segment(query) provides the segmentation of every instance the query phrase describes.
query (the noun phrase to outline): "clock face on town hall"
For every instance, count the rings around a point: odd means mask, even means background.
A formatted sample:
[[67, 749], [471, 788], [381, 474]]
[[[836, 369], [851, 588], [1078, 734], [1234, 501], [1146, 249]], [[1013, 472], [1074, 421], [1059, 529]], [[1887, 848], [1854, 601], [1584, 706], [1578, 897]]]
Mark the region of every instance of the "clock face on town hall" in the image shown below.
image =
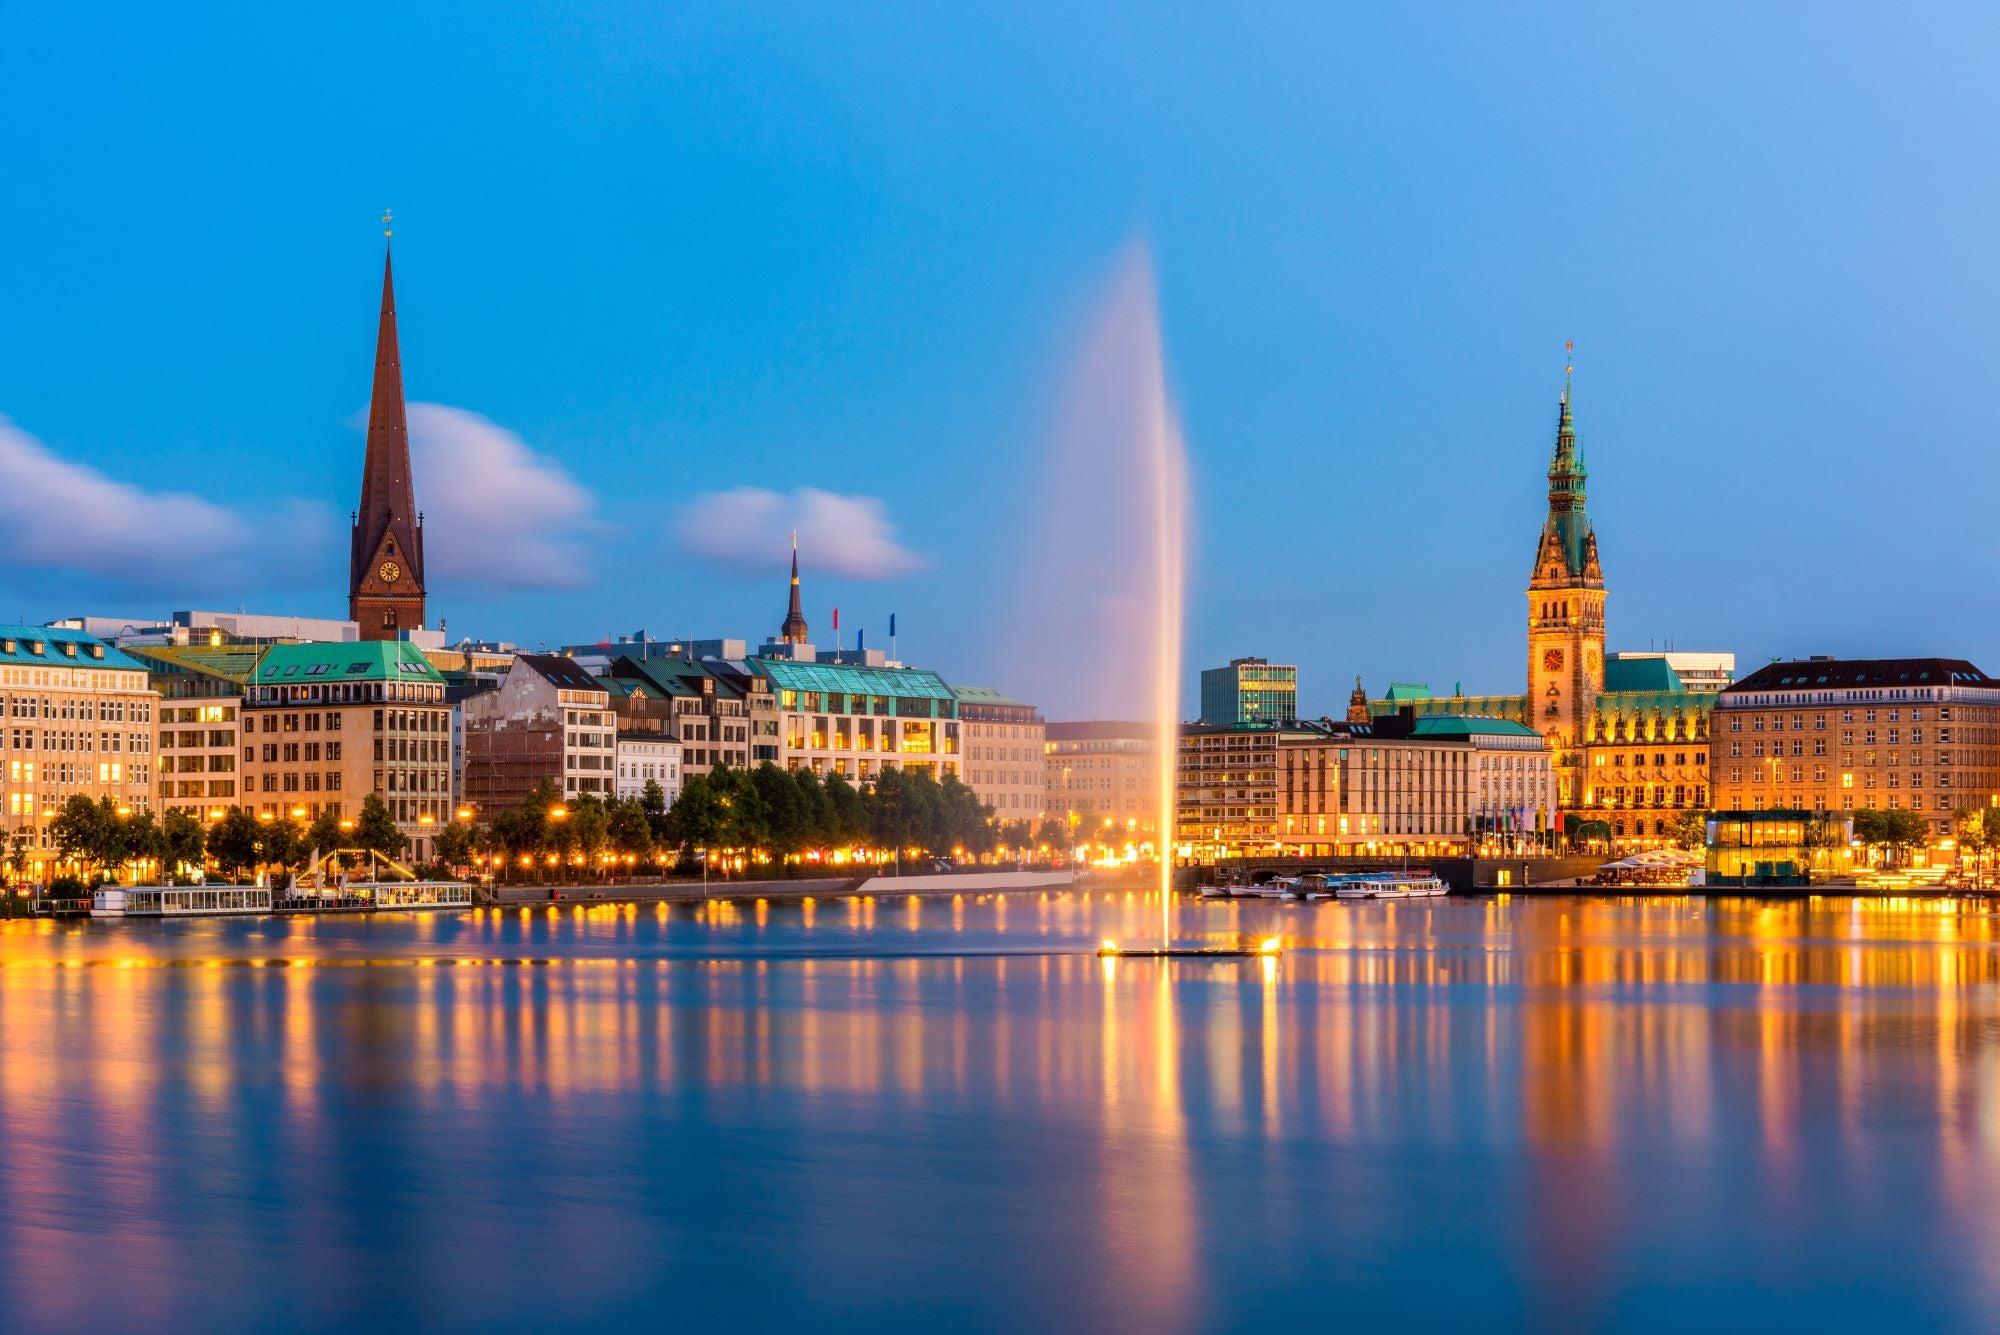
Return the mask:
[[378, 569], [378, 576], [383, 583], [392, 584], [396, 583], [401, 577], [401, 569], [395, 561], [384, 561]]
[[[1545, 670], [1552, 671], [1560, 671], [1564, 663], [1563, 651], [1558, 648], [1550, 648], [1545, 651], [1543, 658]], [[384, 578], [392, 578], [386, 574]]]

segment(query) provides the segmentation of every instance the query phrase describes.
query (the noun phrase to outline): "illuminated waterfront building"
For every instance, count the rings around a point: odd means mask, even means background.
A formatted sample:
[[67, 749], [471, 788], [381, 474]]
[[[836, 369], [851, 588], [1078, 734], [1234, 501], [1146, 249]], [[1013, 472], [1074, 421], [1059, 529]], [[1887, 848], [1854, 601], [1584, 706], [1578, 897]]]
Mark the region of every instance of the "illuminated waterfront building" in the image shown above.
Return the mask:
[[1226, 666], [1202, 670], [1200, 677], [1201, 708], [1200, 723], [1213, 726], [1240, 726], [1289, 723], [1297, 720], [1297, 667], [1271, 664], [1263, 658], [1247, 657], [1234, 659]]
[[159, 695], [156, 771], [159, 809], [183, 809], [205, 820], [239, 803], [240, 717], [244, 693], [264, 647], [252, 645], [204, 646], [169, 645], [132, 647], [126, 651], [148, 667], [150, 685]]
[[1752, 812], [1773, 808], [1843, 812], [1861, 809], [1904, 809], [1924, 815], [1935, 843], [1952, 836], [1952, 813], [1960, 807], [2000, 805], [2000, 683], [1966, 660], [1945, 658], [1851, 660], [1819, 657], [1768, 664], [1722, 691], [1709, 751], [1718, 807]]
[[1132, 835], [1152, 836], [1158, 829], [1158, 729], [1145, 722], [1104, 720], [1046, 723], [1043, 744], [1045, 807], [1049, 817], [1095, 828], [1117, 827]]
[[399, 640], [345, 644], [276, 645], [264, 651], [245, 699], [241, 720], [242, 797], [238, 804], [256, 813], [309, 820], [330, 808], [346, 819], [358, 818], [363, 799], [371, 792], [381, 795], [401, 831], [411, 839], [410, 856], [428, 861], [434, 829], [452, 818], [451, 712], [443, 679], [419, 648]]
[[1597, 540], [1586, 510], [1587, 471], [1574, 424], [1571, 388], [1566, 376], [1548, 473], [1548, 505], [1527, 590], [1527, 690], [1524, 694], [1436, 696], [1423, 684], [1399, 683], [1370, 708], [1376, 715], [1409, 706], [1418, 714], [1490, 716], [1527, 724], [1546, 738], [1553, 757], [1561, 824], [1570, 835], [1601, 821], [1604, 833], [1621, 846], [1649, 847], [1665, 842], [1676, 814], [1709, 806], [1709, 721], [1718, 685], [1733, 673], [1733, 654], [1681, 652], [1605, 653], [1606, 589]]
[[769, 682], [778, 705], [782, 763], [788, 769], [810, 769], [822, 775], [838, 773], [853, 783], [865, 782], [884, 769], [926, 770], [935, 778], [961, 774], [961, 726], [957, 696], [937, 674], [922, 669], [878, 667], [760, 657], [747, 660], [748, 669]]
[[157, 695], [150, 687], [146, 664], [78, 630], [0, 624], [0, 776], [6, 790], [0, 804], [0, 856], [10, 852], [15, 836], [21, 836], [27, 875], [39, 877], [52, 856], [46, 825], [72, 795], [83, 795], [95, 801], [107, 798], [136, 813], [153, 807]]
[[616, 718], [606, 688], [573, 660], [555, 655], [519, 654], [497, 688], [467, 696], [459, 705], [463, 748], [460, 799], [483, 811], [498, 811], [520, 807], [544, 781], [562, 797], [569, 800], [587, 794], [606, 799], [613, 795], [617, 739]]
[[1046, 723], [1035, 708], [989, 687], [953, 686], [959, 712], [963, 764], [961, 778], [1001, 821], [1039, 820], [1047, 806], [1044, 761]]
[[1366, 722], [1301, 722], [1287, 727], [1227, 728], [1193, 725], [1182, 729], [1177, 784], [1177, 842], [1199, 857], [1273, 853], [1310, 856], [1463, 853], [1471, 841], [1528, 843], [1551, 832], [1556, 809], [1553, 759], [1544, 738], [1519, 722], [1490, 718], [1425, 715], [1407, 709]]

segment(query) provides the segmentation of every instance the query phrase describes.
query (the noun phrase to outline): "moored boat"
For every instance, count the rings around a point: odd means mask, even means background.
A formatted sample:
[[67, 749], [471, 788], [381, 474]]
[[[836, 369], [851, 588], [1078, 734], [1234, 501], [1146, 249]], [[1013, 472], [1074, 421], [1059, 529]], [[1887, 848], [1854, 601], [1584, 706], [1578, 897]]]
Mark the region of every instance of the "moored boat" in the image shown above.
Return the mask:
[[1386, 872], [1353, 874], [1327, 878], [1335, 899], [1399, 899], [1443, 896], [1449, 893], [1449, 886], [1431, 872]]

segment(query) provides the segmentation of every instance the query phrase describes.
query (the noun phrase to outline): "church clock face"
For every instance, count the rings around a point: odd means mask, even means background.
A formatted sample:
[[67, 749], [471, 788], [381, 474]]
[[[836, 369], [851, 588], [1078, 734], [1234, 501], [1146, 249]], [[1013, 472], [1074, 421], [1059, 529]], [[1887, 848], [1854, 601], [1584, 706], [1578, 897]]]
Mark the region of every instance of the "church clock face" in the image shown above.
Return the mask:
[[1560, 671], [1564, 664], [1564, 656], [1562, 650], [1558, 648], [1551, 648], [1546, 650], [1543, 656], [1543, 664], [1546, 671]]
[[401, 576], [400, 566], [394, 561], [384, 561], [378, 569], [378, 575], [382, 582], [389, 584], [394, 584], [398, 582]]

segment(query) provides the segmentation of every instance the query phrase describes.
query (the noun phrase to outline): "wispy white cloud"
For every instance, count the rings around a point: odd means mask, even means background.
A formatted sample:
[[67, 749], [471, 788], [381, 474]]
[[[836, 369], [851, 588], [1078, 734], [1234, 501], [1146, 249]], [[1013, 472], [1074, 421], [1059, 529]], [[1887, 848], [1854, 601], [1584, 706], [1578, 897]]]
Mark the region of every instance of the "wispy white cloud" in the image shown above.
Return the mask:
[[884, 501], [873, 497], [840, 495], [812, 488], [798, 488], [787, 494], [746, 486], [700, 496], [680, 510], [675, 527], [676, 537], [685, 551], [720, 565], [746, 570], [766, 570], [787, 562], [791, 533], [798, 533], [803, 564], [813, 570], [860, 580], [882, 580], [920, 568], [923, 561], [897, 541]]
[[12, 566], [61, 571], [89, 577], [113, 588], [207, 592], [271, 586], [274, 574], [283, 583], [328, 547], [329, 525], [324, 509], [297, 501], [275, 501], [269, 513], [254, 517], [185, 492], [154, 492], [113, 478], [92, 467], [62, 458], [36, 437], [0, 415], [0, 559]]
[[431, 587], [476, 585], [494, 589], [548, 589], [581, 587], [589, 579], [585, 540], [594, 528], [594, 497], [557, 462], [532, 450], [518, 435], [471, 411], [439, 404], [417, 403], [408, 406], [414, 480], [425, 517], [426, 578]]

